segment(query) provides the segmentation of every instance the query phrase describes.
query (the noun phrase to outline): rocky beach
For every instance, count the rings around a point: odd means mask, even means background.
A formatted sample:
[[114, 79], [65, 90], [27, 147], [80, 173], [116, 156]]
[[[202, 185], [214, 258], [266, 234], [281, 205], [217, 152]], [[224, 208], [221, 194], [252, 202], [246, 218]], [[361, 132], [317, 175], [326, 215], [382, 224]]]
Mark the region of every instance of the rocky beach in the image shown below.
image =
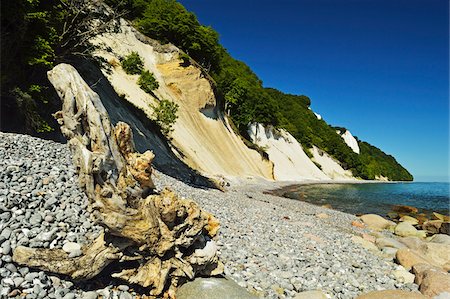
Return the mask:
[[[225, 192], [192, 187], [155, 170], [154, 181], [158, 191], [167, 185], [180, 195], [194, 200], [204, 209], [215, 215], [222, 224], [217, 242], [221, 259], [225, 265], [225, 276], [234, 281], [253, 295], [265, 298], [294, 298], [304, 291], [320, 290], [327, 298], [353, 298], [372, 291], [398, 289], [408, 291], [417, 291], [419, 287], [414, 282], [414, 276], [394, 261], [397, 249], [419, 247], [426, 243], [435, 254], [433, 265], [448, 258], [448, 236], [442, 235], [433, 242], [426, 242], [410, 235], [399, 241], [387, 230], [378, 231], [367, 229], [359, 219], [352, 215], [294, 200], [269, 195], [262, 192], [272, 187], [265, 182], [259, 182], [229, 186]], [[22, 245], [37, 248], [62, 248], [71, 258], [80, 255], [80, 247], [96, 238], [103, 228], [95, 224], [90, 214], [87, 197], [79, 187], [76, 171], [71, 161], [71, 155], [67, 145], [16, 134], [0, 133], [0, 243], [1, 251], [0, 274], [1, 278], [0, 291], [1, 297], [39, 298], [129, 298], [141, 296], [140, 290], [135, 290], [117, 280], [86, 282], [76, 282], [65, 277], [21, 266], [12, 261], [12, 252], [17, 246]], [[430, 255], [423, 260], [433, 259]], [[443, 281], [448, 278], [444, 272]]]

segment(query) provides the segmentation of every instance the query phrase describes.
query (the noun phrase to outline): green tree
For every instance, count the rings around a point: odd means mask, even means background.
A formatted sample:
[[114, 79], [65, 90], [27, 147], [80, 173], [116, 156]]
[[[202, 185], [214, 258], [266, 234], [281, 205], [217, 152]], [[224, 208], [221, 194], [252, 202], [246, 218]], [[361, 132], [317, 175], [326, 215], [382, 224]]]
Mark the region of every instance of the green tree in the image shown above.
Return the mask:
[[137, 52], [133, 52], [126, 56], [125, 56], [121, 62], [122, 67], [127, 74], [139, 74], [142, 72], [143, 68], [143, 62], [141, 58]]
[[179, 106], [175, 103], [165, 99], [164, 99], [159, 102], [158, 106], [150, 106], [153, 110], [152, 116], [161, 129], [161, 132], [166, 135], [167, 135], [173, 131], [173, 126], [178, 118], [177, 114]]
[[151, 94], [153, 90], [157, 89], [159, 87], [159, 83], [156, 80], [153, 74], [146, 70], [144, 71], [142, 71], [142, 72], [137, 82], [137, 83], [140, 87], [142, 89], [147, 93]]

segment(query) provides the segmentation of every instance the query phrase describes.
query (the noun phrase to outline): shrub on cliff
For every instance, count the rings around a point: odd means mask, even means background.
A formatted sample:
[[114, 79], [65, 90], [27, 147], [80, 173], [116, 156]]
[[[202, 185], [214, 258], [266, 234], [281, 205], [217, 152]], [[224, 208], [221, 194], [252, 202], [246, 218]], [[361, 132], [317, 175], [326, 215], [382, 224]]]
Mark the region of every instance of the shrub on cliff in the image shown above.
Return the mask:
[[150, 106], [153, 110], [153, 115], [152, 113], [153, 118], [159, 126], [161, 128], [161, 132], [166, 135], [173, 131], [173, 126], [178, 118], [177, 114], [179, 106], [175, 103], [165, 99], [160, 101], [158, 106]]
[[146, 92], [150, 94], [151, 94], [153, 90], [157, 89], [159, 86], [159, 85], [152, 73], [146, 70], [142, 72], [137, 82], [140, 87]]
[[142, 72], [143, 68], [143, 62], [141, 58], [137, 52], [132, 52], [123, 59], [121, 63], [124, 70], [127, 74], [139, 74]]

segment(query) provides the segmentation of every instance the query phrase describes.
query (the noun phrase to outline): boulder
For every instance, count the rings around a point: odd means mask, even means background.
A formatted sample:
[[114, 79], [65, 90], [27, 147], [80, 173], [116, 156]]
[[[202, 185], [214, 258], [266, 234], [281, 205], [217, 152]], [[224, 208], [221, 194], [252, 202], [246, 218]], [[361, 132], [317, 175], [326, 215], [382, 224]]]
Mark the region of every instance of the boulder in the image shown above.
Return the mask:
[[417, 236], [418, 232], [416, 228], [411, 224], [407, 222], [401, 222], [395, 227], [394, 232], [396, 235], [404, 237], [411, 236]]
[[403, 244], [407, 247], [411, 249], [416, 249], [420, 247], [424, 242], [423, 240], [417, 237], [406, 237], [398, 239], [400, 240], [398, 241]]
[[375, 242], [375, 243], [379, 248], [388, 247], [396, 248], [398, 249], [407, 247], [406, 246], [406, 245], [393, 238], [383, 237], [381, 238], [377, 238]]
[[436, 212], [433, 212], [432, 215], [432, 219], [444, 221], [442, 222], [450, 222], [450, 216], [446, 215], [443, 215]]
[[407, 248], [403, 248], [398, 250], [396, 254], [396, 258], [399, 264], [403, 266], [405, 269], [409, 271], [413, 266], [420, 263], [431, 264], [431, 262], [429, 261], [414, 250]]
[[395, 223], [391, 221], [389, 221], [378, 215], [374, 214], [365, 214], [367, 215], [363, 215], [359, 218], [370, 228], [376, 230], [382, 230], [387, 228], [392, 225], [395, 225]]
[[212, 298], [223, 299], [233, 299], [237, 298], [248, 299], [254, 299], [258, 298], [258, 297], [248, 292], [243, 288], [234, 282], [230, 280], [222, 278], [198, 278], [193, 281], [188, 282], [180, 287], [177, 292], [176, 297], [178, 299], [208, 299]]
[[440, 228], [439, 233], [443, 234], [450, 235], [450, 222], [443, 222]]
[[376, 246], [371, 242], [361, 237], [357, 236], [352, 236], [351, 240], [355, 243], [361, 245], [362, 247], [374, 252], [379, 252], [378, 247]]
[[412, 267], [412, 271], [415, 276], [415, 283], [419, 286], [422, 282], [424, 274], [425, 271], [432, 270], [437, 272], [441, 272], [445, 273], [443, 269], [442, 268], [427, 264], [423, 263], [418, 263], [420, 264], [417, 264]]
[[382, 247], [381, 250], [382, 256], [390, 259], [394, 259], [398, 250], [397, 248], [389, 247]]
[[450, 245], [437, 243], [428, 242], [423, 244], [415, 251], [417, 252], [426, 259], [430, 261], [432, 265], [438, 266], [444, 268], [445, 271], [450, 270]]
[[327, 295], [324, 292], [317, 290], [313, 291], [307, 291], [299, 293], [293, 298], [295, 299], [328, 299]]
[[418, 209], [414, 207], [410, 206], [402, 205], [395, 205], [392, 210], [400, 214], [416, 214], [418, 213]]
[[393, 274], [397, 281], [401, 282], [402, 283], [413, 283], [415, 279], [415, 275], [406, 270], [404, 267], [400, 266], [395, 271], [394, 269]]
[[416, 218], [406, 215], [402, 216], [399, 220], [401, 222], [407, 222], [413, 225], [417, 225], [419, 222]]
[[422, 275], [422, 280], [419, 288], [420, 292], [426, 296], [433, 297], [438, 295], [444, 292], [450, 293], [450, 274], [441, 271], [429, 270], [425, 270]]
[[402, 290], [384, 290], [380, 291], [373, 291], [369, 293], [358, 296], [356, 299], [397, 299], [401, 298], [416, 299], [426, 299], [428, 298], [419, 293], [415, 292], [410, 292]]
[[445, 234], [436, 234], [430, 238], [430, 242], [434, 243], [438, 243], [450, 245], [450, 236]]
[[441, 227], [443, 222], [442, 220], [431, 220], [423, 223], [422, 228], [430, 233], [435, 234], [439, 233]]

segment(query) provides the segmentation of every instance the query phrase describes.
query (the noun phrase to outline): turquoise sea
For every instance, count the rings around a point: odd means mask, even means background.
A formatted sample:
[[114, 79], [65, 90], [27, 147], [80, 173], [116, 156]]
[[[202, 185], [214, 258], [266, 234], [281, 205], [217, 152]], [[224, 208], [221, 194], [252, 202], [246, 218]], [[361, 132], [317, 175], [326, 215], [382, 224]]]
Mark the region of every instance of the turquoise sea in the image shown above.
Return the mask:
[[436, 211], [448, 215], [450, 207], [450, 183], [430, 183], [412, 182], [410, 183], [374, 183], [352, 184], [323, 184], [301, 185], [293, 185], [274, 191], [277, 195], [307, 202], [318, 205], [330, 204], [334, 209], [353, 214], [362, 214], [373, 213], [381, 215], [385, 215], [390, 211], [394, 205], [406, 205], [415, 207], [424, 212]]

